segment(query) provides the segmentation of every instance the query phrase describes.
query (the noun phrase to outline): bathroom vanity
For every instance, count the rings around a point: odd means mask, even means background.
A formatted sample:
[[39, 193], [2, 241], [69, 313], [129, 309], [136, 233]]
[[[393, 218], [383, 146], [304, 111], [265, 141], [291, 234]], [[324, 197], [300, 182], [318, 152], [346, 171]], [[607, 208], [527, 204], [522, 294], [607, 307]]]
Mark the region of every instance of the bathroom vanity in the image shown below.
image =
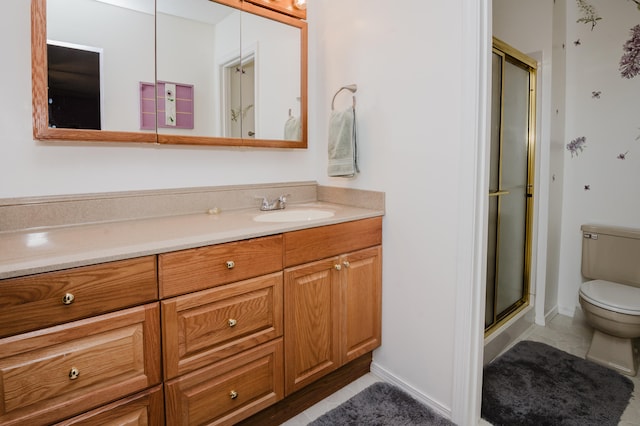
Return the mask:
[[[305, 183], [286, 187], [226, 188], [222, 191], [158, 193], [42, 202], [43, 213], [31, 222], [61, 220], [54, 212], [84, 202], [87, 222], [19, 230], [20, 217], [38, 205], [38, 200], [20, 204], [5, 202], [0, 209], [12, 229], [0, 233], [0, 424], [104, 424], [110, 422], [133, 424], [278, 424], [368, 371], [372, 350], [381, 344], [381, 233], [384, 198], [378, 193], [318, 187]], [[304, 208], [333, 212], [331, 217], [306, 221], [258, 222], [259, 209], [234, 204], [253, 203], [255, 191], [287, 191], [304, 200]], [[220, 204], [197, 213], [107, 221], [92, 221], [113, 203], [166, 204], [166, 197], [180, 197], [185, 205], [196, 208], [203, 198], [214, 197]], [[349, 198], [357, 205], [342, 204]]]

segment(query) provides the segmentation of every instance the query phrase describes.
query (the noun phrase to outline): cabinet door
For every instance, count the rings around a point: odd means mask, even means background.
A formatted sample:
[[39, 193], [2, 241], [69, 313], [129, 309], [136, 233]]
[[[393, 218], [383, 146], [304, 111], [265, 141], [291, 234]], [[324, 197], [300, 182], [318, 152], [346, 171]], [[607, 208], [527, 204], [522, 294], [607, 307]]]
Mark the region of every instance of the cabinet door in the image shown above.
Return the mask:
[[347, 363], [380, 346], [381, 342], [381, 247], [377, 246], [346, 255], [341, 258], [342, 268], [342, 276], [343, 326], [341, 330], [343, 363]]
[[339, 331], [340, 325], [340, 285], [339, 257], [334, 257], [285, 270], [285, 372], [285, 391], [287, 395], [303, 387], [337, 368], [340, 363]]

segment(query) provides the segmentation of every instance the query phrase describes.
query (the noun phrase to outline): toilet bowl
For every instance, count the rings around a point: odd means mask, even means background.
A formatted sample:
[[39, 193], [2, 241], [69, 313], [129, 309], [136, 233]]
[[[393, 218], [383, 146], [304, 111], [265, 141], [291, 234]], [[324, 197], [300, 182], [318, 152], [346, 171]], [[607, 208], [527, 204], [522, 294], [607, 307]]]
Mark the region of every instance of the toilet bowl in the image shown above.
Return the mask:
[[609, 367], [627, 375], [635, 376], [638, 369], [638, 357], [634, 347], [634, 339], [640, 338], [640, 263], [640, 230], [626, 228], [583, 225], [582, 266], [582, 276], [592, 279], [580, 285], [579, 301], [587, 321], [594, 329], [593, 337], [586, 358], [599, 364]]
[[635, 376], [638, 368], [638, 360], [633, 347], [633, 339], [640, 336], [640, 288], [620, 284], [603, 280], [594, 280], [582, 284], [580, 288], [579, 301], [587, 320], [594, 329], [594, 335], [586, 358], [590, 360], [609, 367], [628, 375]]

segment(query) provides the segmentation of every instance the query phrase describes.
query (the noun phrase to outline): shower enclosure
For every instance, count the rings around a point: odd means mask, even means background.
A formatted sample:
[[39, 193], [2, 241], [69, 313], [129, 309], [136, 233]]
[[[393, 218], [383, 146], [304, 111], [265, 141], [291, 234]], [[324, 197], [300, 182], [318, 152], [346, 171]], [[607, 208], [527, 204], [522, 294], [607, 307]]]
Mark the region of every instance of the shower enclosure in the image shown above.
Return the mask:
[[489, 208], [485, 334], [489, 334], [529, 304], [529, 276], [531, 252], [531, 230], [534, 174], [536, 61], [519, 52], [500, 40], [493, 38], [492, 91]]

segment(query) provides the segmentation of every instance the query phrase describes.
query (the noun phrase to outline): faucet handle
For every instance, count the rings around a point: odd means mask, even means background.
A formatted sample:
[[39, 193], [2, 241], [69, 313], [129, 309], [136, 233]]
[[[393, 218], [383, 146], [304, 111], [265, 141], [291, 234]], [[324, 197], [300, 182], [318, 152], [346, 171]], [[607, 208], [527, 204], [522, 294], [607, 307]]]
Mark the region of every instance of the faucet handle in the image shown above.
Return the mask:
[[254, 196], [254, 198], [260, 200], [261, 202], [261, 209], [265, 209], [268, 208], [270, 203], [268, 198], [265, 196]]
[[287, 201], [287, 197], [291, 196], [289, 195], [291, 194], [282, 194], [284, 195], [280, 195], [278, 199], [282, 202], [286, 202]]

